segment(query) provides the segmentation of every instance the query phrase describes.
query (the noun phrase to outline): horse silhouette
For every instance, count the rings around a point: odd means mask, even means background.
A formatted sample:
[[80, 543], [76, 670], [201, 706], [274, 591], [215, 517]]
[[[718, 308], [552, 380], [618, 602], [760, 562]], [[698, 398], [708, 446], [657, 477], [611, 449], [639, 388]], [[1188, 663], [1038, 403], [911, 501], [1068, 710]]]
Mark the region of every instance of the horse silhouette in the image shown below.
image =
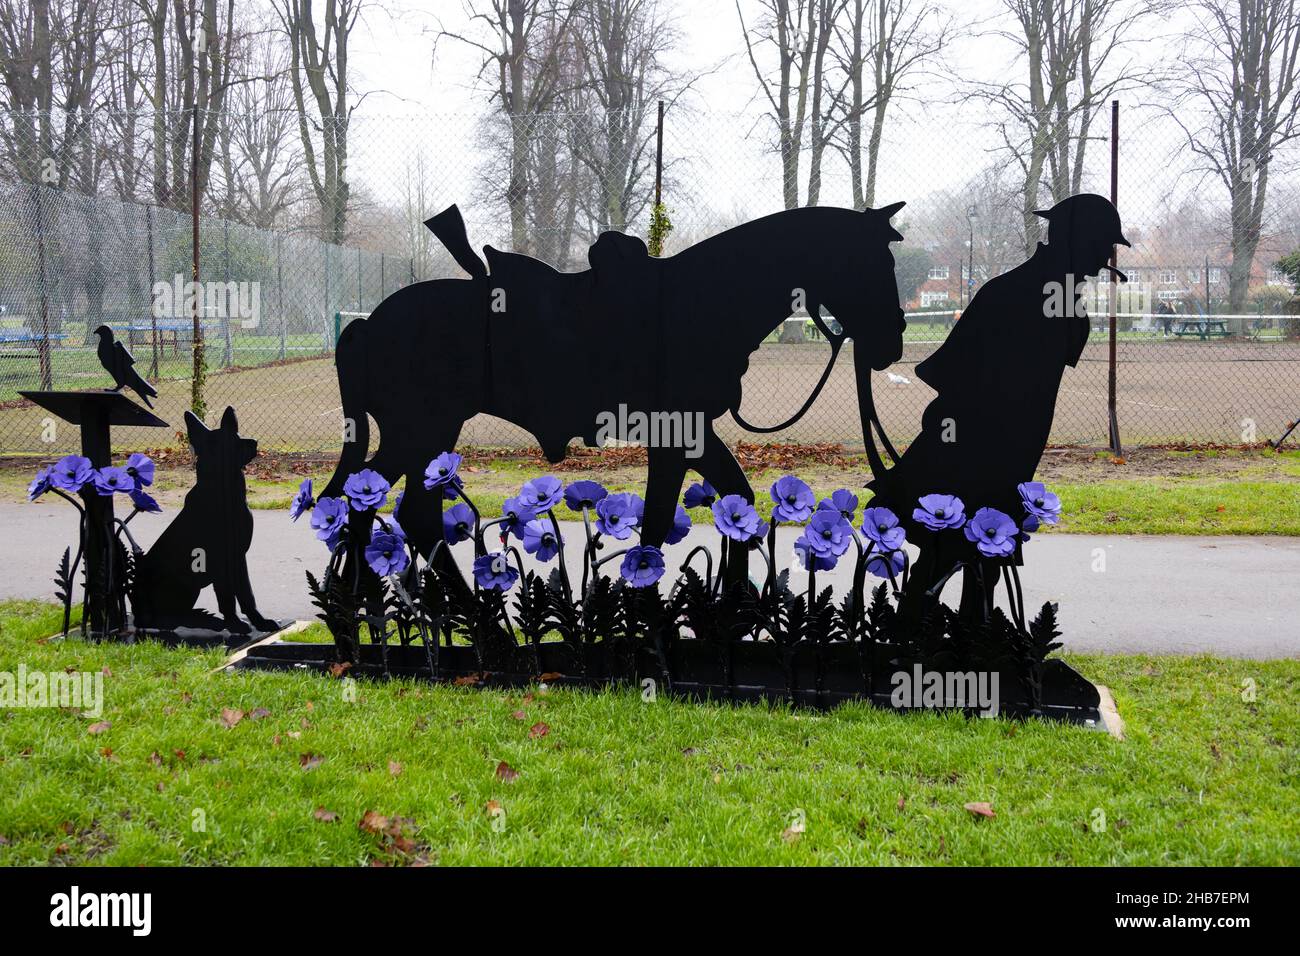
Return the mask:
[[[485, 247], [486, 265], [471, 249], [455, 205], [427, 222], [470, 277], [413, 283], [386, 298], [368, 319], [352, 322], [340, 336], [335, 358], [344, 414], [354, 431], [323, 494], [338, 495], [348, 475], [368, 465], [392, 482], [405, 477], [402, 523], [412, 542], [426, 555], [443, 536], [438, 498], [423, 488], [423, 471], [434, 455], [454, 447], [463, 424], [479, 412], [497, 416], [532, 433], [550, 462], [562, 461], [573, 437], [595, 447], [601, 422], [621, 407], [645, 414], [701, 415], [704, 432], [691, 458], [681, 445], [651, 445], [642, 538], [648, 544], [663, 544], [688, 467], [702, 475], [722, 494], [754, 495], [737, 461], [712, 428], [714, 420], [729, 411], [737, 417], [749, 357], [769, 334], [801, 306], [824, 328], [823, 309], [842, 326], [833, 344], [852, 337], [864, 428], [875, 418], [869, 399], [870, 369], [882, 370], [900, 358], [905, 319], [900, 307], [889, 243], [903, 239], [888, 221], [904, 204], [874, 210], [815, 207], [782, 211], [738, 226], [663, 259], [650, 257], [641, 239], [607, 231], [589, 248], [589, 270], [565, 274], [534, 258]], [[379, 445], [368, 462], [369, 416], [380, 426]]]

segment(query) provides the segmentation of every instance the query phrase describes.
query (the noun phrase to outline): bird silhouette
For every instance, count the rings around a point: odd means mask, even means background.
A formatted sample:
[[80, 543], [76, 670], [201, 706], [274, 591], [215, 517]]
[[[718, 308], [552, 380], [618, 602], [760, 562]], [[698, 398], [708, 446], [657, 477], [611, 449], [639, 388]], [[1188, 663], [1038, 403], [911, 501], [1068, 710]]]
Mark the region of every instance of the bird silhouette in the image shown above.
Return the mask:
[[129, 387], [135, 391], [149, 408], [153, 408], [150, 397], [157, 397], [158, 392], [134, 370], [135, 360], [125, 346], [115, 340], [112, 328], [102, 324], [94, 332], [100, 338], [97, 347], [97, 356], [103, 367], [113, 378], [115, 386], [111, 391], [118, 391], [125, 387]]

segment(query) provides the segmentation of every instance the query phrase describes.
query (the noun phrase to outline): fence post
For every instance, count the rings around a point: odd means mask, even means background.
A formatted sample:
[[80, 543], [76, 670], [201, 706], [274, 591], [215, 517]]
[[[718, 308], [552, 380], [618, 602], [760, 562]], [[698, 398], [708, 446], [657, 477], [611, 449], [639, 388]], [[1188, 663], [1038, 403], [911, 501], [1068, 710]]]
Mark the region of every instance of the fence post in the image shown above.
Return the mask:
[[410, 284], [414, 284], [416, 280], [415, 276], [414, 263], [413, 257], [410, 257], [409, 262], [409, 268]]
[[[149, 312], [152, 335], [151, 364], [150, 377], [156, 381], [159, 377], [159, 349], [157, 319], [155, 304], [152, 298], [152, 283], [149, 294], [150, 307]], [[155, 267], [153, 243], [153, 227], [152, 204], [145, 204], [148, 276], [152, 279], [155, 277]], [[178, 311], [177, 303], [173, 302], [173, 313]]]
[[379, 301], [383, 300], [385, 296], [385, 255], [381, 250], [381, 260], [380, 264], [381, 268], [379, 297]]
[[37, 183], [32, 183], [36, 222], [38, 259], [38, 282], [41, 310], [41, 337], [38, 343], [39, 370], [42, 390], [48, 391], [53, 388], [48, 298], [45, 257], [44, 225], [40, 191], [42, 187]]
[[362, 300], [363, 296], [362, 289], [362, 250], [358, 246], [356, 255], [357, 263], [357, 311], [362, 312]]
[[229, 297], [230, 267], [229, 228], [229, 219], [223, 219], [224, 269], [225, 293], [225, 304], [222, 310], [222, 321], [224, 341], [223, 367], [230, 367], [232, 363], [232, 339], [230, 323], [230, 306]]
[[283, 360], [286, 356], [286, 329], [287, 319], [284, 310], [282, 259], [282, 235], [277, 231], [276, 236], [277, 264], [277, 283], [279, 310], [280, 342], [279, 358]]
[[[1122, 458], [1123, 452], [1117, 417], [1117, 331], [1116, 300], [1118, 276], [1112, 270], [1110, 286], [1108, 380], [1108, 420], [1109, 442], [1112, 454]], [[1110, 182], [1111, 202], [1118, 210], [1118, 202], [1119, 100], [1111, 100], [1111, 171]], [[1117, 268], [1117, 245], [1113, 245], [1110, 263], [1113, 269]]]
[[324, 295], [324, 314], [328, 316], [330, 312], [329, 283], [329, 247], [328, 243], [322, 242], [324, 257], [324, 285], [323, 289]]

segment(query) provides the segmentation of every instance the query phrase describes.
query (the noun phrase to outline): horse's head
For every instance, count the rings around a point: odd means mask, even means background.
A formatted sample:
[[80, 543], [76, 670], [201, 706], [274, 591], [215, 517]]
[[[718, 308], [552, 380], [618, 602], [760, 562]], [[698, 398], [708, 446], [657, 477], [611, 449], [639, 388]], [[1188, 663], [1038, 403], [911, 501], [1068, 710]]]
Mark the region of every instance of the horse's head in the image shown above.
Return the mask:
[[835, 250], [832, 286], [820, 294], [821, 300], [854, 343], [855, 363], [867, 362], [870, 368], [882, 370], [899, 360], [902, 354], [903, 334], [906, 324], [900, 305], [894, 269], [896, 265], [888, 244], [904, 239], [890, 224], [890, 218], [906, 204], [899, 202], [885, 207], [851, 214], [858, 218], [853, 230], [854, 238], [849, 247]]

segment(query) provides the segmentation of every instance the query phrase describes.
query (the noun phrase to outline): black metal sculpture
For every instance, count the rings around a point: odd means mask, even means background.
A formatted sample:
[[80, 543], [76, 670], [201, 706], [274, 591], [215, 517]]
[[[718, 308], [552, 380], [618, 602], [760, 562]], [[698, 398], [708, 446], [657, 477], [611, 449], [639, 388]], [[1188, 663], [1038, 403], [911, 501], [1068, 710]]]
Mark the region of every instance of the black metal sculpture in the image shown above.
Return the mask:
[[[263, 633], [279, 630], [280, 624], [259, 614], [245, 558], [253, 536], [253, 516], [247, 504], [243, 469], [257, 455], [257, 441], [239, 436], [235, 408], [227, 406], [218, 429], [209, 429], [189, 410], [185, 414], [187, 433], [195, 458], [196, 484], [187, 494], [183, 508], [148, 551], [137, 556], [132, 601], [137, 629], [171, 631], [181, 627], [214, 630], [242, 636], [251, 628]], [[222, 620], [194, 608], [201, 591], [210, 584], [214, 591]], [[248, 620], [246, 625], [236, 614], [236, 604]]]
[[116, 341], [112, 329], [104, 324], [94, 330], [99, 339], [96, 351], [100, 363], [112, 377], [115, 383], [114, 391], [119, 391], [125, 387], [129, 387], [137, 393], [147, 406], [153, 407], [149, 399], [158, 395], [158, 391], [134, 370], [135, 361], [128, 349], [121, 343]]
[[[923, 413], [922, 429], [893, 468], [878, 472], [869, 484], [881, 505], [895, 509], [909, 538], [922, 546], [905, 604], [915, 619], [931, 591], [964, 566], [961, 612], [969, 620], [987, 620], [1002, 568], [1020, 565], [1023, 525], [1028, 520], [1031, 531], [1060, 505], [1032, 480], [1048, 439], [1063, 370], [1077, 364], [1091, 329], [1083, 298], [1085, 280], [1105, 270], [1116, 243], [1127, 245], [1116, 209], [1104, 197], [1082, 193], [1038, 214], [1048, 219], [1048, 238], [1025, 263], [983, 285], [941, 346], [916, 367], [916, 375], [939, 393]], [[982, 542], [963, 535], [937, 535], [933, 528], [944, 523], [917, 501], [931, 495], [955, 496], [966, 506], [987, 511], [981, 525]], [[1014, 535], [1004, 535], [1007, 519], [1014, 519]]]
[[[651, 259], [642, 240], [618, 233], [603, 233], [589, 251], [590, 270], [566, 275], [535, 259], [486, 247], [486, 264], [472, 252], [458, 208], [452, 207], [427, 222], [471, 278], [416, 283], [388, 297], [368, 319], [351, 323], [340, 337], [336, 358], [344, 414], [353, 433], [324, 495], [338, 497], [348, 476], [367, 466], [392, 483], [406, 477], [402, 526], [423, 555], [444, 537], [434, 498], [423, 489], [423, 469], [436, 453], [455, 446], [462, 424], [477, 413], [496, 415], [532, 432], [550, 461], [563, 460], [572, 437], [596, 445], [601, 416], [623, 408], [648, 415], [698, 416], [704, 426], [696, 458], [678, 443], [650, 446], [644, 538], [660, 545], [671, 527], [675, 502], [689, 467], [723, 492], [753, 500], [753, 492], [731, 452], [712, 430], [714, 418], [739, 408], [747, 358], [779, 323], [801, 308], [820, 324], [822, 307], [834, 315], [844, 335], [852, 337], [860, 384], [901, 357], [903, 322], [888, 244], [902, 238], [888, 223], [903, 203], [878, 210], [806, 208], [777, 213], [726, 231], [666, 259]], [[382, 441], [367, 462], [368, 415], [377, 420]]]
[[[1098, 691], [1051, 652], [1058, 648], [1057, 606], [1048, 602], [1030, 621], [1016, 570], [1031, 532], [1058, 519], [1061, 502], [1033, 476], [1047, 439], [1063, 369], [1077, 362], [1089, 332], [1082, 287], [1124, 240], [1116, 210], [1101, 197], [1083, 194], [1046, 211], [1050, 237], [1027, 263], [984, 286], [945, 343], [917, 372], [940, 393], [925, 412], [921, 433], [900, 459], [882, 430], [872, 402], [869, 374], [900, 357], [903, 326], [886, 245], [899, 237], [886, 222], [893, 211], [798, 210], [761, 219], [660, 263], [649, 260], [637, 239], [605, 233], [591, 249], [592, 271], [566, 277], [531, 259], [487, 250], [491, 271], [471, 252], [455, 208], [429, 222], [472, 278], [424, 284], [394, 296], [340, 345], [338, 363], [345, 410], [359, 431], [319, 502], [306, 480], [293, 504], [294, 519], [306, 513], [332, 554], [323, 577], [308, 582], [336, 646], [262, 645], [242, 666], [356, 667], [358, 671], [502, 685], [541, 679], [591, 684], [651, 679], [678, 693], [746, 699], [775, 698], [824, 706], [855, 697], [894, 707], [939, 706], [979, 709], [950, 689], [899, 696], [899, 678], [1001, 677], [1000, 712], [1098, 722]], [[545, 476], [527, 482], [498, 519], [484, 520], [458, 473], [460, 457], [449, 450], [429, 458], [429, 441], [452, 441], [469, 414], [487, 410], [533, 430], [550, 459], [560, 459], [574, 433], [592, 444], [591, 417], [617, 402], [737, 417], [745, 359], [799, 297], [837, 352], [853, 336], [861, 418], [875, 496], [860, 512], [858, 496], [843, 488], [821, 501], [791, 474], [772, 484], [770, 521], [759, 514], [745, 476], [710, 429], [695, 469], [707, 479], [674, 504], [688, 462], [680, 449], [651, 446], [647, 499]], [[691, 528], [687, 508], [709, 507], [721, 548], [693, 547], [671, 582], [660, 545], [680, 541]], [[557, 508], [562, 501], [583, 520], [581, 583], [570, 580]], [[777, 568], [777, 525], [799, 525], [796, 569]], [[851, 561], [852, 585], [838, 604], [816, 576]], [[381, 446], [365, 468], [364, 413], [374, 414], [384, 431]], [[453, 545], [473, 541], [473, 580], [467, 583], [450, 557]], [[963, 605], [955, 612], [939, 600], [945, 583], [962, 571]], [[546, 578], [523, 567], [519, 548], [557, 566]], [[437, 318], [434, 305], [477, 318], [468, 331]], [[406, 484], [391, 518], [379, 514], [398, 479]], [[453, 357], [436, 358], [433, 376], [422, 367], [451, 341]], [[751, 554], [762, 558], [762, 580], [748, 577]], [[735, 274], [729, 303], [717, 284]], [[999, 580], [1006, 585], [1006, 611], [995, 602]], [[914, 568], [907, 542], [921, 549]]]
[[[257, 612], [245, 559], [251, 540], [254, 523], [246, 502], [243, 468], [256, 455], [257, 442], [238, 436], [235, 410], [227, 406], [220, 429], [208, 430], [194, 415], [186, 411], [187, 432], [195, 455], [197, 482], [186, 498], [185, 507], [147, 552], [138, 545], [129, 526], [138, 515], [162, 511], [148, 491], [156, 469], [150, 457], [136, 452], [119, 465], [112, 464], [111, 426], [167, 427], [167, 423], [114, 389], [64, 392], [23, 392], [19, 394], [80, 428], [82, 451], [39, 470], [28, 491], [29, 501], [51, 493], [71, 503], [80, 514], [76, 551], [66, 549], [54, 577], [64, 609], [63, 633], [68, 633], [78, 572], [82, 572], [82, 633], [95, 638], [130, 638], [145, 632], [179, 643], [240, 643], [251, 627], [262, 632], [276, 631], [280, 625]], [[213, 586], [222, 618], [194, 608], [201, 590]], [[130, 501], [133, 508], [123, 520], [114, 515], [114, 501], [119, 495]], [[249, 620], [247, 625], [236, 616], [237, 602]]]

